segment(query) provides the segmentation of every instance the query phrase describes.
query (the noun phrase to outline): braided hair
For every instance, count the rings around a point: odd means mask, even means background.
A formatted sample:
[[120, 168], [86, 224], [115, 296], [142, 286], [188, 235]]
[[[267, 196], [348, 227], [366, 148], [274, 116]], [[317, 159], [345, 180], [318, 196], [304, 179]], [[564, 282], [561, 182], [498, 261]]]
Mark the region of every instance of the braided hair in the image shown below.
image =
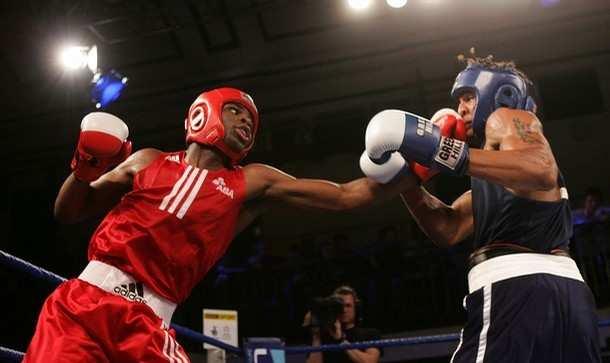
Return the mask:
[[494, 60], [494, 56], [490, 54], [485, 57], [480, 57], [476, 55], [475, 48], [473, 47], [468, 50], [467, 55], [463, 54], [459, 54], [457, 58], [459, 62], [465, 63], [470, 66], [471, 65], [475, 65], [491, 70], [496, 70], [507, 71], [513, 73], [517, 75], [525, 81], [528, 86], [533, 86], [533, 83], [524, 72], [517, 68], [514, 61], [498, 61]]

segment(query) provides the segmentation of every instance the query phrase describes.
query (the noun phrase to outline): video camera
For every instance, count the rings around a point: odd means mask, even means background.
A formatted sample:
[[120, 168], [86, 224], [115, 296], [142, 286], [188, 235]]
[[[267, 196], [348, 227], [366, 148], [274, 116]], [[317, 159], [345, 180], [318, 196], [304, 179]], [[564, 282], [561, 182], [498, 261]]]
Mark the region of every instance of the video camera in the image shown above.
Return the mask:
[[318, 297], [313, 299], [311, 306], [311, 320], [310, 327], [319, 327], [321, 331], [327, 331], [333, 329], [335, 321], [339, 318], [343, 311], [343, 299], [337, 295], [331, 295], [327, 297]]

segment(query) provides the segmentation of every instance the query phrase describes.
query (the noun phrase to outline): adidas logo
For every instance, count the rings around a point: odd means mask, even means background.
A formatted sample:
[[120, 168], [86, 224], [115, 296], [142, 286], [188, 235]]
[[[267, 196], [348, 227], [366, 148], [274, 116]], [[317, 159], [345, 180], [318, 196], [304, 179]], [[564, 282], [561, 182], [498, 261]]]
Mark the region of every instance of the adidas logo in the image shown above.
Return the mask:
[[166, 156], [165, 160], [171, 161], [173, 162], [180, 163], [179, 156], [180, 155], [170, 155]]
[[217, 186], [216, 187], [216, 191], [217, 190], [224, 194], [232, 199], [234, 199], [234, 191], [228, 187], [227, 187], [223, 177], [219, 177], [215, 179], [214, 179], [212, 183]]
[[114, 287], [113, 291], [117, 294], [131, 301], [147, 304], [147, 302], [144, 298], [143, 284], [139, 282], [136, 283], [122, 284], [118, 286]]

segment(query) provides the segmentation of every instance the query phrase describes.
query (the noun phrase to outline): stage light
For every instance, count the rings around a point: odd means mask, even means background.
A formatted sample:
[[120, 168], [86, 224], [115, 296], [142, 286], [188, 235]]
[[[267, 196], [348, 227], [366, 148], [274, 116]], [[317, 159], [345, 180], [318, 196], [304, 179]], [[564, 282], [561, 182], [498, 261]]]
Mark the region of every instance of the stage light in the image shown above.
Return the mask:
[[66, 70], [71, 71], [87, 68], [93, 73], [91, 92], [91, 96], [96, 108], [104, 108], [118, 99], [127, 85], [128, 79], [114, 70], [110, 70], [105, 72], [98, 68], [98, 51], [95, 45], [89, 47], [85, 46], [72, 46], [63, 47], [59, 55], [59, 60]]
[[60, 61], [64, 68], [68, 70], [75, 70], [81, 68], [86, 64], [87, 56], [87, 48], [78, 46], [69, 46], [62, 49], [60, 55]]
[[386, 0], [387, 3], [390, 7], [395, 8], [400, 8], [404, 7], [407, 3], [407, 0]]
[[362, 10], [369, 7], [371, 4], [371, 0], [348, 0], [348, 3], [351, 8], [357, 10]]
[[127, 85], [128, 79], [117, 72], [112, 70], [104, 74], [97, 73], [92, 80], [93, 84], [91, 92], [92, 99], [95, 104], [96, 108], [104, 108], [119, 98], [120, 95]]
[[95, 74], [98, 72], [97, 53], [97, 48], [94, 44], [89, 50], [87, 54], [87, 66], [92, 73]]
[[66, 46], [61, 51], [59, 56], [60, 62], [66, 70], [71, 71], [87, 67], [93, 73], [97, 73], [97, 47], [95, 46], [90, 47], [82, 46]]

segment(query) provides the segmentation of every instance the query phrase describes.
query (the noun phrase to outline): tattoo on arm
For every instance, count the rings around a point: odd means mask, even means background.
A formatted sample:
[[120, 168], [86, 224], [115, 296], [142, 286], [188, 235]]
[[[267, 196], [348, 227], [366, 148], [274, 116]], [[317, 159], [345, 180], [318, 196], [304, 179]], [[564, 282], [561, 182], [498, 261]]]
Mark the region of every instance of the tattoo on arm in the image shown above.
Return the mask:
[[513, 118], [513, 122], [518, 134], [522, 141], [531, 144], [542, 144], [543, 142], [539, 139], [534, 131], [531, 126], [524, 123], [518, 118]]

